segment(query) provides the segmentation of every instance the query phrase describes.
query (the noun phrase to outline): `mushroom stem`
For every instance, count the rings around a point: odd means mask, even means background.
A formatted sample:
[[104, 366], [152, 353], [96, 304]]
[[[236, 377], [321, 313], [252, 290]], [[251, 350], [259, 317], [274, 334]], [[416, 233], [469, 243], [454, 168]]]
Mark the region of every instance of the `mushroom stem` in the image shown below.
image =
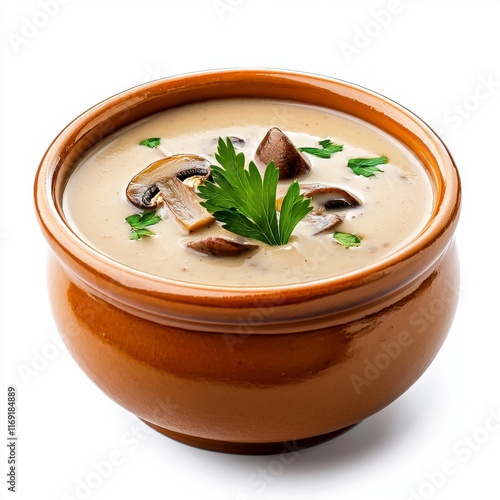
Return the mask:
[[316, 211], [323, 210], [339, 210], [353, 208], [360, 206], [363, 203], [357, 197], [345, 190], [334, 186], [319, 184], [311, 185], [307, 184], [301, 186], [302, 194], [306, 197], [311, 198]]
[[174, 216], [187, 231], [191, 232], [211, 224], [215, 219], [205, 208], [200, 205], [200, 199], [190, 187], [185, 184], [176, 177], [164, 182], [158, 182], [157, 184], [163, 200], [166, 204]]

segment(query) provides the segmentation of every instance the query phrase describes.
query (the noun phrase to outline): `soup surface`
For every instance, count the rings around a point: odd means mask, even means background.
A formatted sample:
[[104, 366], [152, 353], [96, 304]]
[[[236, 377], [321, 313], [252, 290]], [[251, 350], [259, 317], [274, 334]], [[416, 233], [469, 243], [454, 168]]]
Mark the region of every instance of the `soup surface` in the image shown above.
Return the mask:
[[[375, 127], [347, 115], [320, 108], [280, 101], [249, 99], [227, 99], [192, 104], [161, 112], [118, 132], [101, 143], [78, 164], [68, 181], [63, 198], [63, 209], [69, 224], [81, 239], [101, 253], [125, 265], [147, 273], [184, 282], [221, 286], [267, 286], [293, 284], [340, 275], [374, 263], [395, 251], [417, 235], [427, 222], [432, 211], [433, 195], [430, 181], [422, 165], [408, 149]], [[244, 139], [244, 145], [236, 145], [237, 152], [243, 152], [248, 164], [268, 130], [277, 126], [288, 136], [296, 147], [320, 147], [318, 143], [328, 137], [334, 144], [343, 144], [343, 149], [324, 159], [302, 152], [311, 166], [310, 173], [298, 179], [300, 185], [318, 183], [336, 186], [350, 192], [362, 202], [361, 206], [338, 211], [345, 219], [333, 229], [319, 234], [313, 234], [310, 223], [302, 220], [295, 228], [288, 244], [281, 246], [272, 246], [228, 232], [217, 223], [188, 234], [166, 209], [158, 210], [163, 220], [149, 228], [156, 235], [138, 240], [130, 240], [130, 227], [124, 218], [140, 211], [128, 201], [125, 194], [128, 183], [136, 174], [153, 162], [170, 155], [183, 153], [200, 155], [215, 164], [216, 138], [234, 136]], [[224, 236], [238, 241], [259, 244], [258, 250], [237, 257], [215, 257], [201, 254], [185, 247], [188, 241], [208, 236]], [[386, 156], [389, 163], [377, 166], [381, 171], [369, 177], [357, 175], [347, 165], [349, 159]], [[361, 239], [359, 246], [345, 247], [332, 236], [334, 232], [353, 234]], [[138, 144], [151, 137], [161, 138], [160, 146], [153, 148]], [[278, 197], [284, 194], [291, 181], [279, 181]]]

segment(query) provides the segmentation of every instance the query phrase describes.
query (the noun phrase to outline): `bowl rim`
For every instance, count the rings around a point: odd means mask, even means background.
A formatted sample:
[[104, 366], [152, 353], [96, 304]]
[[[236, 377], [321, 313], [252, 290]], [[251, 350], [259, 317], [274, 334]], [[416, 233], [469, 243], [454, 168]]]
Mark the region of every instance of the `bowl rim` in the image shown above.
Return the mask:
[[[175, 297], [182, 302], [191, 301], [197, 296], [208, 297], [219, 304], [232, 299], [245, 300], [254, 300], [255, 296], [266, 298], [279, 293], [289, 299], [324, 295], [347, 289], [357, 288], [390, 272], [399, 263], [404, 263], [437, 240], [451, 227], [456, 225], [460, 208], [461, 189], [459, 174], [453, 158], [442, 140], [432, 128], [414, 113], [395, 101], [364, 87], [336, 78], [300, 71], [277, 69], [246, 68], [242, 69], [229, 68], [179, 74], [137, 85], [108, 97], [86, 110], [69, 123], [56, 137], [48, 148], [40, 163], [35, 180], [35, 206], [40, 225], [50, 245], [63, 260], [70, 254], [80, 269], [96, 270], [100, 277], [115, 284], [129, 289], [144, 290], [153, 295]], [[440, 168], [435, 206], [428, 223], [411, 241], [375, 263], [341, 275], [299, 283], [271, 286], [257, 286], [249, 287], [206, 285], [179, 281], [153, 275], [127, 266], [99, 252], [84, 241], [67, 224], [56, 199], [57, 195], [56, 180], [60, 167], [74, 144], [75, 130], [92, 121], [98, 123], [105, 110], [124, 102], [136, 102], [139, 95], [153, 95], [166, 86], [183, 86], [196, 81], [209, 80], [214, 84], [239, 78], [252, 78], [257, 81], [277, 79], [284, 84], [316, 85], [341, 88], [355, 96], [378, 102], [413, 124], [432, 149]], [[89, 273], [77, 277], [94, 289]], [[438, 254], [442, 253], [450, 241], [446, 241]]]

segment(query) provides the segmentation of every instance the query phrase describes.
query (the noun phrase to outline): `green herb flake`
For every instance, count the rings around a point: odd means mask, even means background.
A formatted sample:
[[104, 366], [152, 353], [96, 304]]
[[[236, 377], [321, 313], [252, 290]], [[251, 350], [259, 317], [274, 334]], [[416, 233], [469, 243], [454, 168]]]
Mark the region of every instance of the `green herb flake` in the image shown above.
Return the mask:
[[297, 149], [299, 150], [297, 151], [308, 153], [320, 158], [324, 158], [326, 159], [331, 157], [331, 153], [325, 149], [321, 149], [312, 147], [302, 147]]
[[335, 144], [329, 139], [325, 139], [318, 142], [321, 147], [322, 145], [322, 149], [318, 148], [310, 147], [303, 147], [297, 148], [299, 152], [304, 152], [318, 157], [319, 158], [327, 159], [331, 157], [332, 154], [343, 150], [343, 145]]
[[130, 239], [133, 240], [139, 240], [143, 238], [155, 235], [155, 233], [145, 228], [156, 224], [161, 221], [161, 216], [157, 215], [155, 211], [145, 211], [141, 214], [133, 214], [125, 218], [126, 222], [131, 226]]
[[335, 144], [329, 139], [324, 139], [326, 140], [319, 141], [319, 144], [327, 151], [332, 154], [343, 150], [343, 145]]
[[161, 141], [161, 139], [159, 138], [149, 138], [139, 142], [139, 145], [145, 146], [153, 149], [159, 146]]
[[336, 241], [342, 245], [347, 248], [360, 246], [361, 242], [361, 238], [354, 234], [342, 232], [334, 232], [333, 237]]
[[276, 193], [279, 177], [279, 171], [272, 161], [268, 164], [262, 177], [255, 163], [251, 161], [247, 170], [245, 166], [245, 158], [243, 153], [236, 154], [231, 140], [219, 138], [217, 152], [215, 156], [220, 166], [212, 165], [212, 181], [207, 181], [199, 187], [199, 195], [204, 201], [200, 203], [221, 223], [223, 228], [233, 233], [252, 238], [274, 246], [287, 244], [294, 228], [312, 209], [311, 200], [301, 195], [297, 181], [291, 182], [283, 201], [279, 218], [276, 209]]
[[372, 158], [360, 158], [350, 159], [348, 162], [348, 167], [357, 175], [361, 175], [365, 177], [369, 177], [373, 176], [378, 172], [383, 172], [383, 170], [379, 169], [377, 165], [387, 164], [389, 160], [385, 155], [380, 157]]

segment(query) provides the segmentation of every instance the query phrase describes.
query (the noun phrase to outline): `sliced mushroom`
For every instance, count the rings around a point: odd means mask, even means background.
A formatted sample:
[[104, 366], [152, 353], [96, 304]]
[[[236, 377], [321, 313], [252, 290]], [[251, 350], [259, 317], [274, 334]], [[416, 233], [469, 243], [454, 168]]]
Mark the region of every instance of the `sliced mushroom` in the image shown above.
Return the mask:
[[189, 187], [196, 191], [199, 186], [207, 179], [206, 176], [203, 176], [195, 175], [188, 178], [186, 178], [183, 182], [184, 184]]
[[217, 257], [227, 257], [238, 256], [259, 248], [259, 245], [244, 243], [240, 243], [230, 239], [222, 237], [207, 237], [196, 240], [192, 240], [184, 245], [189, 248], [206, 255]]
[[316, 184], [312, 185], [302, 185], [302, 194], [306, 197], [311, 198], [316, 212], [320, 210], [336, 210], [354, 208], [361, 205], [362, 203], [356, 196], [340, 188], [321, 184]]
[[135, 206], [139, 208], [153, 208], [156, 206], [159, 189], [156, 183], [169, 181], [173, 178], [177, 178], [181, 181], [194, 176], [206, 179], [210, 176], [210, 162], [200, 156], [189, 154], [177, 154], [154, 162], [133, 177], [128, 186], [126, 192], [128, 200]]
[[333, 228], [339, 224], [343, 221], [345, 217], [343, 215], [334, 213], [316, 213], [314, 212], [307, 215], [302, 221], [310, 223], [313, 230], [313, 234], [318, 234], [324, 232]]
[[163, 200], [171, 212], [185, 229], [190, 232], [206, 226], [212, 223], [215, 219], [205, 208], [200, 205], [200, 199], [193, 189], [186, 185], [178, 177], [174, 177], [165, 182], [158, 182], [157, 184]]
[[[234, 147], [239, 148], [240, 148], [244, 147], [246, 143], [244, 139], [234, 136], [229, 136], [229, 138]], [[218, 143], [218, 139], [214, 138], [213, 141], [214, 145]]]
[[301, 154], [289, 138], [279, 129], [275, 127], [269, 130], [266, 135], [257, 148], [255, 155], [255, 160], [262, 165], [266, 165], [270, 162], [273, 161], [279, 170], [279, 179], [294, 179], [301, 175], [307, 174], [311, 168], [308, 162]]

